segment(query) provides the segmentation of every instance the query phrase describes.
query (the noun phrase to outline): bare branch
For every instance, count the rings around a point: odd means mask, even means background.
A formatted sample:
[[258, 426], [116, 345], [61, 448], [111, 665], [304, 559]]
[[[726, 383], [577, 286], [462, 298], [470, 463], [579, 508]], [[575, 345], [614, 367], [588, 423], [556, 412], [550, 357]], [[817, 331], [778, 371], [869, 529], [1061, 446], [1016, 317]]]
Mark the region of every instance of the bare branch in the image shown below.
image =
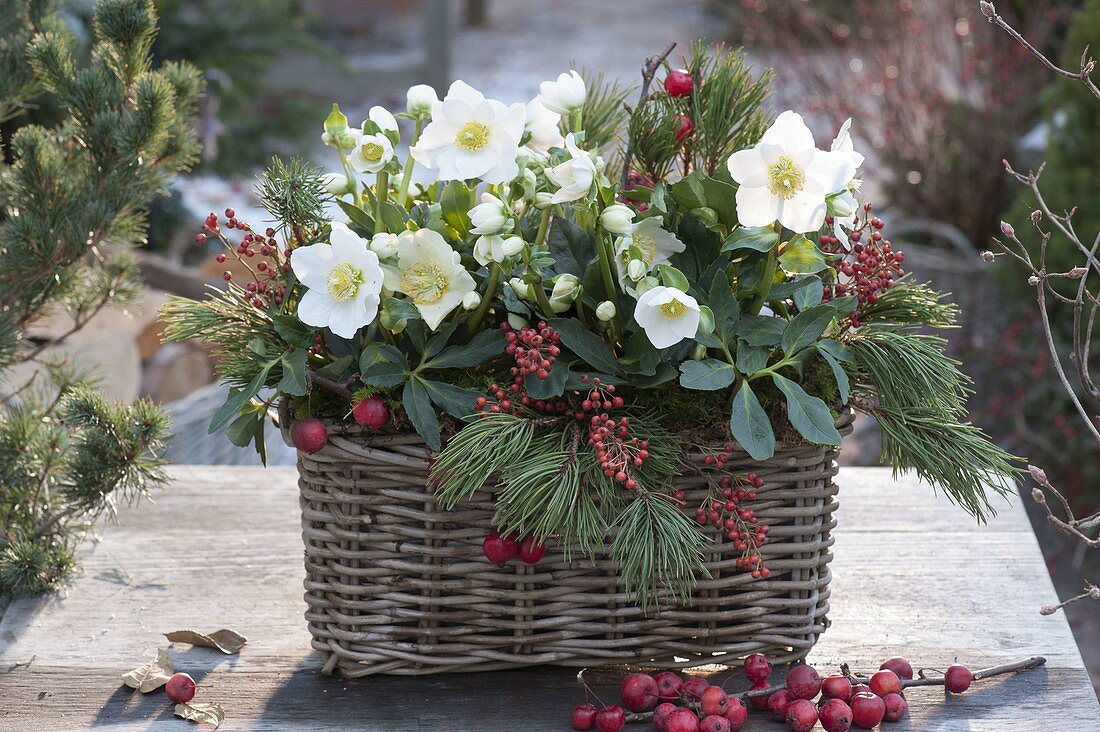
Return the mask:
[[[671, 42], [661, 54], [648, 57], [642, 71], [642, 77], [643, 81], [636, 109], [642, 108], [648, 98], [649, 88], [657, 71], [676, 46], [676, 42]], [[628, 182], [633, 153], [631, 142], [628, 138], [624, 154], [623, 168], [620, 183], [620, 190], [625, 190]]]

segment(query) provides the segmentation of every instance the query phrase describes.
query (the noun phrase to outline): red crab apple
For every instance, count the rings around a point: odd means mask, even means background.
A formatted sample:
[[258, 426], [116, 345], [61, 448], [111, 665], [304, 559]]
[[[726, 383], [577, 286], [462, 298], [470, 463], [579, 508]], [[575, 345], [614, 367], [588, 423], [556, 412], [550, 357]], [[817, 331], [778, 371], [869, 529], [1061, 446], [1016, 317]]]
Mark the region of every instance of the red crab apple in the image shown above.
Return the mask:
[[624, 705], [633, 712], [647, 712], [654, 709], [658, 705], [660, 698], [657, 682], [648, 674], [634, 673], [625, 677], [621, 685], [620, 693]]
[[681, 69], [669, 71], [664, 80], [664, 87], [671, 97], [683, 97], [691, 94], [694, 86], [694, 79], [687, 70]]
[[948, 692], [955, 693], [961, 693], [965, 691], [970, 687], [972, 680], [972, 674], [967, 667], [960, 665], [952, 665], [947, 670], [945, 677], [945, 687]]
[[653, 718], [654, 725], [658, 732], [665, 732], [667, 719], [671, 713], [679, 708], [673, 702], [663, 702], [654, 709]]
[[520, 560], [527, 564], [537, 564], [541, 559], [545, 552], [545, 545], [537, 542], [533, 536], [528, 536], [520, 542], [517, 553]]
[[730, 728], [731, 732], [738, 732], [745, 724], [749, 713], [748, 708], [744, 702], [738, 696], [730, 696], [724, 716], [730, 724]]
[[377, 396], [370, 396], [358, 402], [352, 410], [352, 415], [356, 423], [370, 429], [379, 429], [385, 424], [388, 417], [388, 409], [381, 398]]
[[887, 669], [879, 671], [872, 676], [869, 683], [872, 693], [882, 697], [892, 693], [900, 694], [902, 690], [900, 679], [895, 672]]
[[311, 418], [298, 421], [293, 424], [290, 431], [291, 439], [296, 448], [304, 452], [311, 454], [319, 452], [327, 442], [327, 429], [319, 419]]
[[775, 721], [782, 722], [786, 720], [786, 716], [787, 708], [793, 699], [790, 693], [787, 689], [780, 689], [768, 696], [767, 707], [769, 713]]
[[911, 680], [913, 677], [913, 670], [911, 665], [905, 658], [899, 657], [893, 657], [883, 662], [880, 666], [880, 670], [888, 669], [894, 672], [901, 679]]
[[699, 732], [699, 720], [696, 713], [686, 708], [678, 708], [667, 717], [665, 723], [665, 732]]
[[822, 681], [822, 694], [827, 699], [837, 699], [847, 702], [850, 698], [852, 694], [852, 683], [847, 677], [839, 675], [834, 675], [828, 677]]
[[864, 684], [853, 684], [852, 689], [851, 696], [854, 696], [859, 693], [873, 693], [868, 685]]
[[728, 703], [728, 695], [721, 687], [712, 685], [707, 688], [702, 695], [701, 700], [701, 709], [704, 715], [709, 715], [721, 716], [725, 713]]
[[835, 697], [826, 701], [820, 710], [819, 719], [825, 732], [848, 732], [852, 723], [852, 711], [846, 702]]
[[754, 653], [745, 658], [744, 667], [746, 677], [749, 681], [755, 684], [767, 680], [770, 674], [770, 666], [765, 656], [759, 653]]
[[699, 723], [699, 728], [700, 732], [731, 732], [731, 727], [730, 723], [724, 716], [708, 715]]
[[671, 671], [664, 671], [656, 674], [653, 677], [657, 684], [660, 697], [663, 700], [674, 700], [680, 697], [683, 684], [683, 681], [679, 675]]
[[598, 712], [595, 719], [596, 727], [599, 732], [618, 732], [622, 729], [626, 722], [626, 716], [624, 711], [619, 705], [613, 705]]
[[790, 692], [792, 699], [812, 699], [817, 696], [821, 688], [821, 679], [817, 671], [809, 665], [802, 664], [792, 668], [788, 674], [786, 681], [786, 687]]
[[884, 720], [890, 722], [894, 722], [898, 721], [905, 715], [908, 710], [908, 705], [904, 697], [897, 693], [889, 693], [883, 699], [885, 707]]
[[571, 725], [573, 729], [582, 732], [593, 729], [598, 711], [594, 705], [587, 703], [575, 706], [572, 712], [571, 719]]
[[881, 722], [885, 714], [885, 702], [875, 694], [867, 692], [861, 692], [853, 696], [851, 700], [852, 720], [855, 726], [864, 729], [872, 729]]
[[196, 690], [196, 685], [191, 676], [185, 673], [175, 673], [168, 681], [165, 686], [166, 692], [169, 699], [175, 703], [185, 703], [189, 702], [194, 698]]
[[809, 732], [816, 724], [818, 720], [817, 709], [812, 701], [805, 699], [795, 699], [787, 706], [786, 722], [789, 729], [793, 732]]
[[685, 701], [692, 702], [701, 702], [703, 693], [710, 685], [708, 681], [704, 678], [698, 677], [692, 677], [682, 684], [682, 693]]
[[517, 555], [519, 548], [518, 543], [513, 536], [505, 537], [500, 536], [498, 532], [492, 531], [485, 539], [483, 543], [483, 550], [484, 554], [489, 561], [498, 564], [504, 564]]
[[[749, 700], [754, 709], [761, 710], [767, 709], [769, 699], [771, 695], [759, 695], [761, 696], [750, 697]], [[756, 683], [751, 687], [750, 691], [757, 691], [763, 689], [769, 688], [769, 683], [765, 680]]]

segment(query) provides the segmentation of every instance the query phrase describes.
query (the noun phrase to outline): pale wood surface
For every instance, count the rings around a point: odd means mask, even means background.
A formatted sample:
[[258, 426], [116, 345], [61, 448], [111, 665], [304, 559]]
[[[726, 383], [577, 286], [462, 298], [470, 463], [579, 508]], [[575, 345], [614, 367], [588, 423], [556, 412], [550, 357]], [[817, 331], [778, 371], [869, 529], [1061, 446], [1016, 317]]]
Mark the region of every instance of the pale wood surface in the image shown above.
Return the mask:
[[[351, 682], [319, 676], [303, 619], [302, 577], [297, 494], [294, 469], [176, 467], [174, 486], [151, 503], [128, 509], [83, 551], [83, 575], [62, 593], [43, 599], [14, 600], [0, 623], [0, 730], [141, 729], [196, 729], [173, 716], [162, 691], [142, 697], [119, 685], [118, 674], [149, 659], [170, 630], [232, 628], [250, 638], [239, 657], [184, 646], [171, 648], [177, 666], [199, 679], [201, 700], [222, 702], [228, 715], [224, 730], [556, 730], [567, 730], [569, 709], [584, 698], [572, 670], [547, 668], [511, 672], [408, 678], [373, 677]], [[911, 716], [891, 730], [1100, 730], [1100, 710], [1064, 617], [1039, 617], [1036, 608], [1056, 598], [1022, 507], [1006, 504], [992, 524], [982, 527], [910, 477], [894, 481], [887, 469], [842, 469], [831, 618], [833, 625], [809, 659], [823, 672], [846, 660], [857, 670], [873, 669], [885, 657], [904, 654], [917, 666], [944, 668], [955, 658], [975, 668], [1044, 654], [1048, 668], [976, 684], [969, 693], [947, 699], [933, 688], [909, 691]], [[614, 698], [621, 670], [590, 672], [590, 679], [604, 698]], [[779, 730], [775, 723], [755, 715], [749, 730]], [[741, 690], [739, 676], [726, 687]]]

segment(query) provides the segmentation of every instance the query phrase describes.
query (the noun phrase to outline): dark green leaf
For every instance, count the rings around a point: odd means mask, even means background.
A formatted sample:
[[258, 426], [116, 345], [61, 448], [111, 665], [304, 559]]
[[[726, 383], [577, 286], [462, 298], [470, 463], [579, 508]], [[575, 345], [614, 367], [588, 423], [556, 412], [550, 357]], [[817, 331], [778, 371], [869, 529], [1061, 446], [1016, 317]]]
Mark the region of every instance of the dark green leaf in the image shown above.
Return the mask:
[[732, 343], [735, 338], [736, 328], [741, 316], [739, 303], [734, 294], [729, 280], [723, 271], [716, 274], [710, 290], [708, 304], [714, 314], [715, 330], [726, 343]]
[[674, 380], [678, 375], [678, 371], [673, 365], [666, 361], [661, 361], [657, 366], [655, 374], [651, 376], [637, 376], [633, 378], [633, 384], [639, 388], [650, 388]]
[[771, 354], [775, 348], [770, 346], [758, 347], [750, 346], [742, 342], [738, 345], [736, 356], [736, 367], [742, 373], [748, 375], [754, 374], [764, 368], [767, 364]]
[[304, 395], [307, 391], [306, 369], [309, 352], [304, 349], [296, 349], [282, 356], [281, 361], [283, 374], [279, 383], [276, 388], [284, 393], [296, 396]]
[[566, 360], [558, 358], [551, 368], [548, 377], [540, 380], [534, 373], [525, 377], [524, 387], [529, 397], [536, 399], [546, 399], [561, 396], [564, 392], [566, 383], [569, 376], [569, 365]]
[[419, 312], [413, 303], [407, 300], [387, 296], [383, 302], [380, 312], [379, 318], [383, 327], [398, 333], [404, 330], [409, 320], [415, 320], [420, 318]]
[[783, 333], [781, 343], [784, 353], [789, 356], [794, 354], [811, 345], [818, 340], [835, 316], [835, 311], [827, 306], [818, 306], [801, 312], [789, 321]]
[[849, 379], [840, 362], [831, 354], [827, 351], [822, 349], [819, 342], [817, 350], [823, 358], [830, 366], [836, 379], [841, 400], [841, 402], [846, 404], [849, 398], [850, 388]]
[[428, 392], [432, 402], [442, 410], [459, 419], [467, 417], [475, 413], [475, 402], [481, 394], [474, 390], [462, 388], [445, 382], [418, 379], [424, 386]]
[[774, 346], [779, 345], [788, 322], [780, 318], [771, 316], [745, 315], [740, 318], [737, 328], [738, 337], [751, 346]]
[[373, 218], [364, 210], [344, 200], [338, 199], [336, 201], [340, 208], [354, 225], [370, 234], [374, 234], [375, 224]]
[[453, 345], [445, 349], [434, 359], [425, 364], [425, 368], [467, 368], [479, 365], [504, 353], [506, 342], [503, 332], [497, 328], [478, 332], [468, 343]]
[[553, 218], [547, 240], [549, 252], [555, 261], [554, 271], [558, 274], [568, 273], [582, 278], [587, 267], [596, 257], [595, 240], [590, 232], [565, 219]]
[[426, 359], [430, 359], [441, 351], [447, 344], [457, 328], [457, 323], [452, 322], [444, 325], [427, 340], [423, 354]]
[[434, 451], [438, 451], [441, 446], [441, 438], [438, 418], [431, 402], [431, 398], [428, 390], [421, 379], [414, 377], [407, 382], [403, 391], [403, 403], [407, 416], [419, 435], [423, 438], [428, 447]]
[[725, 388], [732, 384], [736, 374], [734, 367], [726, 362], [708, 358], [700, 361], [689, 360], [684, 362], [680, 365], [681, 376], [679, 381], [680, 385], [687, 389], [712, 391]]
[[845, 297], [832, 299], [827, 304], [832, 307], [837, 311], [838, 317], [842, 317], [854, 311], [858, 303], [856, 296], [847, 296]]
[[831, 339], [823, 339], [817, 343], [818, 349], [829, 354], [839, 361], [854, 363], [856, 362], [855, 356], [849, 348], [844, 344]]
[[616, 375], [621, 372], [620, 366], [606, 343], [597, 335], [589, 330], [578, 320], [557, 318], [550, 321], [550, 325], [560, 332], [563, 344], [593, 368]]
[[444, 186], [441, 196], [441, 209], [444, 220], [447, 224], [458, 232], [461, 237], [465, 237], [470, 227], [470, 221], [468, 213], [471, 207], [471, 191], [465, 184], [457, 180], [451, 180]]
[[727, 227], [731, 227], [737, 222], [735, 201], [736, 195], [736, 188], [729, 183], [713, 178], [704, 176], [701, 180], [702, 187], [706, 195], [707, 206], [715, 210], [719, 221]]
[[835, 426], [834, 419], [828, 407], [820, 398], [809, 395], [796, 383], [774, 372], [771, 376], [774, 383], [786, 397], [788, 419], [792, 425], [801, 435], [814, 444], [837, 445], [841, 444], [841, 436]]
[[690, 283], [685, 275], [680, 270], [668, 265], [662, 264], [657, 267], [660, 279], [663, 285], [667, 287], [671, 287], [686, 292], [690, 287]]
[[763, 227], [740, 227], [732, 232], [724, 241], [721, 250], [723, 252], [750, 250], [761, 252], [771, 251], [779, 242], [779, 234], [770, 226]]
[[672, 185], [669, 190], [673, 199], [682, 209], [689, 210], [707, 206], [707, 196], [701, 180], [701, 173], [696, 171]]
[[360, 377], [365, 384], [382, 388], [389, 388], [405, 382], [408, 364], [403, 353], [393, 345], [375, 344], [369, 344], [363, 351], [360, 358]]
[[336, 359], [328, 364], [316, 370], [318, 373], [324, 376], [335, 379], [342, 379], [356, 363], [354, 356], [347, 355]]
[[779, 263], [782, 268], [789, 273], [800, 274], [811, 274], [826, 269], [828, 265], [823, 254], [814, 242], [805, 237], [800, 235], [788, 243], [783, 252], [779, 257]]
[[746, 379], [735, 395], [732, 404], [730, 424], [731, 433], [737, 441], [754, 460], [766, 460], [774, 455], [775, 437], [770, 421], [755, 394]]
[[394, 233], [400, 233], [406, 229], [406, 218], [407, 214], [404, 208], [400, 207], [393, 203], [388, 202], [382, 205], [382, 226], [384, 230]]
[[795, 290], [792, 297], [796, 306], [799, 310], [806, 310], [821, 303], [824, 291], [823, 284], [819, 277], [807, 277], [803, 286]]
[[276, 333], [288, 344], [297, 348], [308, 348], [313, 345], [314, 340], [313, 329], [303, 324], [294, 316], [276, 313], [273, 317], [273, 323]]
[[655, 348], [646, 336], [644, 331], [638, 330], [631, 335], [626, 344], [623, 355], [619, 361], [623, 371], [629, 374], [636, 374], [648, 376], [654, 375], [658, 364], [661, 360], [662, 356], [661, 352]]
[[273, 361], [268, 363], [258, 372], [244, 389], [231, 389], [228, 398], [221, 408], [216, 412], [207, 431], [212, 434], [230, 422], [250, 401], [262, 388], [272, 367], [278, 361]]

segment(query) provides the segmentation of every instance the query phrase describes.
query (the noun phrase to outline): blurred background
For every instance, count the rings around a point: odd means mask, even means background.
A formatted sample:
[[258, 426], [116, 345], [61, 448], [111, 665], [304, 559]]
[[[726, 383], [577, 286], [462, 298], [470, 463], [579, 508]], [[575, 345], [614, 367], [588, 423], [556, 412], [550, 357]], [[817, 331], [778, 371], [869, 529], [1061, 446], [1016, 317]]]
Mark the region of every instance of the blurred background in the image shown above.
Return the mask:
[[[1083, 427], [1053, 371], [1025, 274], [1006, 260], [987, 266], [980, 257], [1006, 219], [1025, 241], [1039, 242], [1029, 219], [1035, 201], [1003, 171], [1002, 159], [1022, 171], [1048, 161], [1043, 181], [1052, 210], [1078, 206], [1075, 228], [1090, 243], [1100, 227], [1100, 106], [1080, 84], [1056, 77], [980, 14], [977, 0], [631, 0], [619, 3], [530, 0], [156, 0], [161, 19], [155, 51], [160, 58], [188, 59], [204, 70], [209, 86], [199, 122], [204, 151], [201, 165], [156, 205], [142, 267], [148, 288], [143, 304], [125, 313], [105, 312], [70, 345], [99, 368], [109, 395], [129, 399], [148, 394], [174, 412], [173, 461], [192, 463], [252, 463], [257, 456], [207, 432], [207, 423], [225, 397], [214, 379], [211, 358], [197, 343], [161, 345], [155, 309], [171, 294], [201, 296], [204, 286], [220, 284], [223, 269], [194, 237], [206, 214], [231, 206], [254, 226], [264, 220], [252, 196], [252, 177], [273, 155], [309, 157], [338, 170], [320, 143], [321, 122], [334, 100], [356, 124], [375, 103], [400, 112], [408, 85], [429, 82], [441, 93], [456, 77], [505, 102], [526, 101], [537, 93], [539, 83], [574, 65], [636, 84], [644, 58], [676, 40], [683, 52], [694, 37], [743, 48], [756, 66], [776, 69], [774, 108], [794, 108], [809, 119], [823, 145], [850, 116], [857, 147], [869, 155], [863, 169], [866, 192], [916, 276], [954, 294], [964, 313], [964, 326], [951, 335], [951, 347], [979, 387], [971, 402], [972, 418], [1008, 449], [1043, 467], [1083, 516], [1100, 505], [1100, 451]], [[1075, 70], [1085, 45], [1100, 46], [1100, 0], [998, 0], [996, 9], [1046, 55]], [[1098, 554], [1057, 534], [1037, 512], [1035, 526], [1061, 597], [1080, 593], [1081, 576], [1100, 577]], [[1100, 690], [1100, 604], [1081, 602], [1066, 610]], [[877, 464], [878, 448], [874, 423], [862, 424], [843, 454], [847, 465]], [[92, 1], [72, 0], [67, 5], [68, 22], [86, 37]], [[1076, 264], [1066, 241], [1051, 240], [1050, 260], [1064, 270]], [[273, 463], [293, 464], [294, 456], [272, 432], [269, 453]], [[1053, 310], [1056, 335], [1068, 339], [1070, 313]], [[47, 120], [52, 110], [43, 106], [33, 113]]]

